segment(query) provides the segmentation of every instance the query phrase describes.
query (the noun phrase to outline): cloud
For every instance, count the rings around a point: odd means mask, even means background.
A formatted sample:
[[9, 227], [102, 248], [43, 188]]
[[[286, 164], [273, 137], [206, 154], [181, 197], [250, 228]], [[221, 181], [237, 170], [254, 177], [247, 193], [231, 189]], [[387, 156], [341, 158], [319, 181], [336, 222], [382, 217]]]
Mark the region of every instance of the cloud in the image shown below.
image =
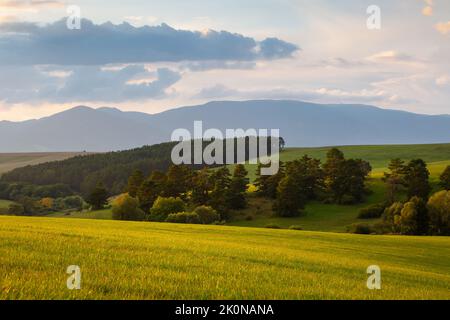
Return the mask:
[[232, 89], [220, 84], [216, 85], [202, 90], [194, 97], [198, 99], [206, 99], [210, 100], [227, 98], [242, 99], [281, 99], [296, 100], [315, 101], [325, 103], [365, 103], [396, 102], [401, 98], [385, 91], [375, 88], [350, 91], [334, 88], [322, 88], [306, 90], [290, 89], [279, 88], [264, 90], [240, 90]]
[[204, 71], [221, 69], [222, 70], [250, 70], [256, 68], [256, 62], [252, 61], [221, 61], [213, 60], [211, 61], [201, 61], [187, 62], [182, 64], [181, 67], [182, 69], [186, 69], [190, 71], [199, 72]]
[[40, 7], [51, 7], [51, 8], [64, 6], [64, 2], [60, 1], [44, 0], [3, 0], [5, 1], [0, 1], [0, 8], [15, 9], [26, 9]]
[[380, 52], [366, 58], [368, 61], [377, 62], [410, 62], [414, 60], [414, 58], [410, 55], [391, 50], [392, 51], [386, 51]]
[[438, 86], [442, 87], [446, 86], [450, 84], [450, 76], [448, 75], [444, 75], [439, 77], [435, 81]]
[[15, 104], [25, 102], [48, 102], [55, 103], [100, 101], [105, 102], [113, 102], [138, 101], [164, 98], [171, 94], [166, 91], [182, 78], [178, 72], [165, 68], [160, 68], [154, 71], [148, 71], [143, 65], [130, 65], [119, 69], [106, 69], [96, 66], [83, 66], [72, 68], [68, 68], [60, 70], [54, 67], [2, 67], [0, 70], [4, 76], [0, 82], [0, 97], [3, 102]]
[[101, 65], [115, 63], [136, 63], [222, 60], [231, 61], [253, 61], [261, 59], [271, 60], [291, 57], [299, 49], [296, 45], [274, 38], [269, 38], [259, 42], [255, 39], [238, 34], [222, 31], [218, 32], [210, 30], [206, 33], [183, 30], [176, 30], [165, 24], [158, 26], [145, 26], [137, 28], [127, 23], [116, 25], [109, 23], [97, 25], [88, 20], [82, 20], [81, 30], [69, 30], [66, 25], [67, 20], [63, 19], [54, 23], [41, 26], [31, 23], [24, 23], [16, 22], [0, 24], [0, 64], [57, 65]]
[[435, 25], [435, 29], [439, 32], [444, 35], [446, 35], [450, 33], [450, 21], [446, 22], [442, 22]]
[[428, 16], [432, 16], [433, 14], [433, 8], [431, 6], [427, 6], [423, 8], [422, 13], [423, 15]]

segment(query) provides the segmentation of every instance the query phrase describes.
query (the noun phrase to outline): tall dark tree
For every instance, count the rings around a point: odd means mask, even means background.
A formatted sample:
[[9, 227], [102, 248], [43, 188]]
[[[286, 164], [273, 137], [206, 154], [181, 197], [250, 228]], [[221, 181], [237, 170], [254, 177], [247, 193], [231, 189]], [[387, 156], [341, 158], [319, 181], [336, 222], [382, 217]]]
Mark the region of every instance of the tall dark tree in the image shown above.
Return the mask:
[[277, 191], [277, 197], [274, 204], [274, 210], [278, 216], [283, 217], [295, 217], [300, 215], [304, 207], [305, 203], [305, 198], [303, 194], [299, 191], [300, 189], [298, 182], [292, 175], [287, 174], [280, 182]]
[[345, 189], [342, 183], [343, 178], [343, 166], [345, 162], [345, 158], [343, 152], [336, 148], [334, 148], [327, 152], [326, 161], [323, 166], [325, 177], [324, 183], [328, 193], [330, 194], [334, 201], [340, 202], [345, 193]]
[[446, 191], [450, 190], [450, 166], [447, 166], [443, 173], [440, 176], [440, 183], [441, 187], [443, 187]]
[[239, 164], [235, 166], [235, 167], [228, 191], [227, 196], [229, 203], [231, 209], [242, 209], [247, 206], [247, 202], [245, 194], [247, 187], [249, 183], [249, 179], [247, 177], [248, 173], [243, 164]]
[[93, 210], [100, 210], [104, 208], [108, 201], [108, 192], [104, 186], [103, 183], [98, 183], [96, 187], [93, 189], [88, 198], [86, 201], [89, 205], [90, 204]]
[[213, 172], [210, 178], [210, 182], [212, 187], [212, 190], [210, 194], [210, 204], [214, 209], [218, 211], [222, 218], [226, 218], [226, 215], [230, 207], [226, 195], [228, 192], [231, 182], [231, 175], [227, 167], [223, 167]]
[[279, 166], [279, 171], [274, 175], [262, 175], [261, 172], [262, 168], [269, 167], [271, 164], [266, 165], [259, 163], [257, 168], [256, 175], [255, 185], [258, 189], [258, 194], [264, 197], [275, 199], [277, 195], [277, 188], [280, 182], [284, 178], [285, 172], [284, 163], [280, 161]]
[[142, 184], [144, 180], [144, 175], [142, 171], [140, 170], [135, 170], [128, 180], [128, 185], [127, 190], [129, 194], [133, 198], [137, 196], [138, 191]]
[[207, 168], [194, 172], [192, 179], [192, 186], [191, 199], [192, 203], [200, 206], [208, 204], [210, 197], [211, 185], [209, 172]]
[[191, 169], [187, 166], [183, 165], [172, 165], [169, 169], [167, 173], [167, 179], [164, 191], [164, 197], [180, 197], [184, 199], [186, 198], [187, 192], [191, 189], [192, 173]]
[[421, 159], [416, 159], [409, 162], [406, 168], [405, 181], [407, 188], [408, 198], [418, 197], [423, 199], [427, 199], [431, 190], [431, 187], [429, 181], [429, 172], [426, 163]]
[[405, 180], [406, 168], [405, 164], [403, 160], [396, 158], [398, 159], [392, 159], [388, 165], [389, 173], [384, 173], [383, 181], [387, 184], [387, 194], [388, 202], [391, 204], [398, 200], [398, 195], [405, 186], [406, 184]]
[[140, 208], [144, 210], [144, 212], [148, 212], [151, 207], [152, 207], [158, 196], [162, 195], [165, 187], [167, 178], [165, 174], [159, 171], [155, 171], [146, 179], [145, 179], [138, 190], [137, 195], [138, 201], [139, 199]]

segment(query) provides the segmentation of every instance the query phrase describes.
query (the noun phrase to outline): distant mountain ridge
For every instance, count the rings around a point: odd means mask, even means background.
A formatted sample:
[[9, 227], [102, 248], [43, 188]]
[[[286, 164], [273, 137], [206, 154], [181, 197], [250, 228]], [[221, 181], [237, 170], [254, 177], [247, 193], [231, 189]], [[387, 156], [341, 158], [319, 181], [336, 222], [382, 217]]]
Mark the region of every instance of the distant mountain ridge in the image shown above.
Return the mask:
[[83, 151], [98, 152], [124, 150], [169, 141], [173, 130], [184, 127], [192, 132], [194, 120], [202, 120], [204, 129], [215, 128], [225, 131], [225, 129], [279, 129], [288, 146], [297, 146], [308, 147], [342, 145], [398, 144], [444, 143], [450, 142], [450, 115], [423, 115], [400, 111], [384, 109], [367, 105], [319, 104], [297, 101], [262, 100], [240, 101], [217, 101], [198, 106], [184, 107], [173, 109], [153, 115], [139, 112], [124, 112], [114, 108], [101, 108], [97, 109], [81, 106], [41, 119], [18, 122], [0, 121], [0, 152], [46, 152]]

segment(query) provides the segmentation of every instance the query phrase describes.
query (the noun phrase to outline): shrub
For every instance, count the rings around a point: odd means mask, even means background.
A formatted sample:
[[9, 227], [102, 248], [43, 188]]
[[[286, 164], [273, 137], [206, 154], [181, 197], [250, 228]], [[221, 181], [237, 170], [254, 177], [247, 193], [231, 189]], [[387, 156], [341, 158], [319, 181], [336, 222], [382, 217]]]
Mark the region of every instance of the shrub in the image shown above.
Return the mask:
[[8, 209], [8, 214], [12, 215], [21, 216], [25, 215], [25, 209], [23, 205], [22, 204], [18, 204], [14, 203], [10, 205]]
[[357, 201], [355, 197], [351, 195], [344, 195], [340, 201], [339, 204], [346, 205], [353, 205], [353, 204], [357, 203]]
[[177, 213], [185, 211], [185, 205], [182, 199], [178, 198], [171, 197], [167, 198], [162, 197], [158, 197], [150, 210], [149, 220], [154, 221], [164, 221], [168, 218], [169, 214]]
[[443, 191], [436, 193], [430, 197], [427, 205], [428, 207], [430, 222], [430, 233], [437, 235], [450, 235], [450, 191]]
[[268, 224], [264, 227], [266, 228], [273, 229], [281, 229], [281, 227], [275, 224]]
[[366, 234], [364, 235], [370, 234], [372, 233], [372, 229], [370, 225], [362, 223], [355, 223], [357, 224], [353, 224], [348, 227], [348, 231], [349, 233], [360, 234]]
[[193, 212], [192, 213], [188, 212], [178, 212], [180, 213], [175, 213], [169, 214], [166, 220], [166, 222], [176, 223], [195, 224], [199, 224], [201, 223], [200, 218], [198, 214]]
[[247, 215], [245, 218], [246, 221], [251, 221], [255, 218], [251, 215]]
[[216, 221], [220, 221], [220, 215], [212, 207], [206, 206], [199, 206], [192, 212], [198, 215], [201, 224], [211, 224]]
[[385, 205], [380, 203], [381, 204], [374, 204], [370, 206], [363, 208], [359, 211], [358, 218], [361, 219], [369, 219], [380, 218], [383, 214], [385, 209]]
[[300, 231], [304, 229], [303, 228], [297, 225], [293, 225], [288, 228], [291, 230], [296, 230]]
[[144, 220], [145, 214], [139, 207], [139, 203], [138, 200], [126, 194], [120, 196], [114, 201], [112, 209], [112, 216], [114, 220], [138, 221]]

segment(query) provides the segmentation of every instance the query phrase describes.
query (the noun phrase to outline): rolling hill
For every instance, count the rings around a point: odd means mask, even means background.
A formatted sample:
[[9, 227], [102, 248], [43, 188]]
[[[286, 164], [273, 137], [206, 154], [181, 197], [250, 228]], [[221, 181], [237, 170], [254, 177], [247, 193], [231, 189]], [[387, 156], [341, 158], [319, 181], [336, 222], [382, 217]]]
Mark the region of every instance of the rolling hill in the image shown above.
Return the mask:
[[[209, 299], [450, 299], [450, 237], [367, 236], [348, 234], [211, 226], [179, 225], [175, 224], [69, 219], [10, 217], [0, 217], [0, 266], [1, 282], [0, 299]], [[67, 290], [66, 283], [68, 276], [65, 271], [69, 265], [79, 265], [81, 270], [81, 290]], [[366, 269], [373, 264], [381, 267], [382, 290], [368, 290]]]
[[312, 147], [334, 145], [414, 144], [437, 143], [450, 142], [450, 115], [436, 116], [422, 115], [364, 105], [326, 105], [295, 101], [260, 100], [236, 102], [228, 101], [212, 102], [199, 106], [183, 107], [152, 115], [138, 112], [125, 112], [112, 108], [93, 109], [88, 107], [78, 107], [41, 119], [15, 123], [6, 121], [0, 122], [0, 136], [7, 136], [12, 138], [0, 140], [0, 152], [65, 151], [92, 151], [97, 152], [122, 150], [169, 141], [173, 130], [180, 128], [193, 129], [193, 121], [202, 120], [204, 128], [216, 128], [221, 130], [242, 128], [269, 129], [280, 129], [280, 133], [291, 147]]
[[72, 153], [66, 152], [68, 153], [0, 153], [0, 176], [4, 173], [12, 170], [18, 168], [56, 161], [60, 161], [64, 160], [80, 155], [86, 155], [83, 153]]

